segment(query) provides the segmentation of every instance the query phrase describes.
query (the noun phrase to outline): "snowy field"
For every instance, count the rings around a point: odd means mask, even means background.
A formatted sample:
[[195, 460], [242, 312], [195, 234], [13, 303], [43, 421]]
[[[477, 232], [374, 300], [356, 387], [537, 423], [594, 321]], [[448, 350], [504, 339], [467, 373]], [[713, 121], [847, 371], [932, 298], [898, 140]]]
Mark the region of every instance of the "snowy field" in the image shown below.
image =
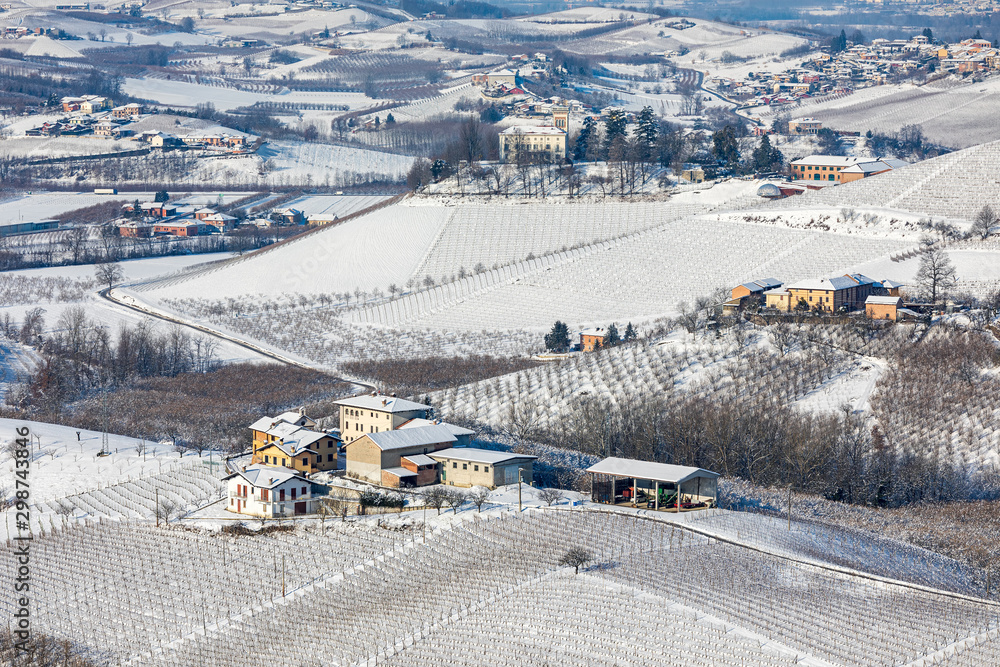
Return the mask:
[[[34, 627], [92, 648], [103, 663], [227, 665], [234, 655], [262, 656], [298, 665], [321, 653], [333, 664], [442, 665], [481, 665], [485, 654], [493, 665], [738, 665], [927, 664], [972, 665], [996, 644], [997, 625], [993, 606], [971, 597], [943, 595], [935, 590], [813, 565], [840, 559], [842, 553], [904, 559], [914, 555], [887, 551], [887, 544], [844, 533], [816, 536], [798, 525], [790, 538], [778, 524], [724, 512], [706, 513], [680, 525], [667, 520], [641, 521], [630, 515], [560, 509], [522, 512], [467, 509], [430, 518], [426, 537], [416, 516], [338, 522], [250, 538], [193, 530], [157, 529], [147, 523], [78, 524], [36, 539], [32, 547], [47, 554], [34, 571], [38, 609]], [[556, 561], [585, 534], [593, 559], [576, 574]], [[433, 579], [438, 584], [419, 597], [408, 594], [414, 579]], [[247, 578], [234, 573], [263, 566], [271, 576]], [[283, 560], [266, 556], [293, 550], [300, 557]], [[766, 544], [761, 552], [740, 546], [748, 532], [750, 545]], [[734, 545], [710, 536], [737, 533]], [[116, 595], [123, 581], [130, 582], [130, 595]], [[188, 601], [183, 607], [171, 603], [179, 594]], [[17, 559], [5, 558], [3, 568], [14, 568]]]
[[984, 204], [1000, 201], [1000, 177], [996, 168], [1000, 161], [1000, 139], [940, 156], [869, 178], [817, 191], [808, 191], [799, 197], [777, 201], [759, 206], [760, 210], [798, 208], [820, 208], [837, 210], [841, 207], [876, 208], [896, 210], [938, 218], [961, 218], [970, 222]]
[[389, 197], [381, 195], [364, 195], [360, 196], [346, 195], [319, 195], [315, 196], [308, 196], [293, 200], [283, 206], [300, 210], [305, 216], [316, 215], [335, 215], [340, 218], [351, 214], [374, 205]]
[[322, 144], [275, 141], [267, 143], [256, 153], [274, 168], [266, 176], [267, 183], [278, 184], [285, 182], [324, 185], [346, 184], [356, 173], [372, 179], [402, 180], [414, 161], [412, 157], [359, 148]]
[[965, 148], [982, 143], [1000, 139], [1000, 128], [982, 121], [1000, 104], [1000, 80], [994, 78], [983, 82], [944, 88], [933, 84], [921, 87], [899, 86], [898, 91], [867, 99], [853, 95], [826, 104], [819, 102], [804, 107], [793, 114], [795, 118], [808, 116], [824, 122], [824, 126], [847, 131], [893, 133], [905, 125], [918, 124], [928, 139], [952, 148]]
[[154, 193], [130, 192], [118, 195], [96, 195], [91, 192], [68, 193], [64, 192], [43, 192], [10, 197], [0, 202], [0, 225], [7, 225], [22, 222], [33, 222], [49, 220], [63, 213], [109, 201], [133, 201], [138, 198], [141, 202], [153, 200]]

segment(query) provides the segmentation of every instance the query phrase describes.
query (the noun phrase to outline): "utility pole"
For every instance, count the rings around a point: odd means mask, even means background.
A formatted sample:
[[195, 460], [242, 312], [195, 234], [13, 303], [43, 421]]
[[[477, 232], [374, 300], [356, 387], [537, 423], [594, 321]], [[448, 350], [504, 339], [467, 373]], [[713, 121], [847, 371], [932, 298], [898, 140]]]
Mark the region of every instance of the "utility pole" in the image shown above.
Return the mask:
[[156, 526], [159, 527], [159, 492], [157, 488], [155, 491], [156, 497], [154, 513], [156, 520]]
[[793, 485], [789, 484], [788, 491], [788, 531], [791, 532], [791, 522], [792, 500], [792, 486]]
[[286, 593], [285, 584], [285, 559], [286, 557], [283, 553], [282, 560], [282, 597], [285, 597]]
[[423, 512], [422, 532], [423, 544], [426, 544], [426, 501], [424, 501]]
[[522, 470], [520, 467], [518, 470], [518, 494], [519, 512], [523, 511], [522, 510], [522, 498], [521, 494], [522, 476]]

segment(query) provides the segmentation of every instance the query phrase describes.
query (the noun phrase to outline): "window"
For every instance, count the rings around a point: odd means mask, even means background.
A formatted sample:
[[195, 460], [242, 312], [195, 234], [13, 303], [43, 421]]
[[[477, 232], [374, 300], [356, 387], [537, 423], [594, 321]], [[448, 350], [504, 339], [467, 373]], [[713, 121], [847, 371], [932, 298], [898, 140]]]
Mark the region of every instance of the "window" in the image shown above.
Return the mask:
[[301, 488], [301, 492], [302, 496], [305, 496], [307, 494], [307, 490], [306, 486], [302, 486]]
[[457, 469], [458, 464], [456, 463], [458, 462], [453, 462], [453, 469]]
[[303, 457], [302, 461], [302, 465], [304, 466], [308, 466], [308, 457]]
[[327, 455], [327, 461], [330, 462], [334, 460], [334, 456], [332, 453]]
[[[294, 500], [296, 499], [296, 491], [298, 491], [294, 488], [292, 488], [291, 491], [291, 499]], [[283, 490], [282, 492], [282, 496], [284, 494]]]
[[269, 456], [267, 455], [265, 455], [264, 460], [265, 464], [268, 464], [269, 462]]
[[279, 501], [284, 501], [285, 499], [285, 489], [284, 491], [283, 489], [279, 491]]
[[484, 467], [483, 471], [487, 473], [489, 472], [489, 466], [484, 466]]
[[282, 461], [281, 465], [284, 466], [286, 466], [286, 460], [284, 457], [280, 460]]
[[462, 469], [465, 470], [467, 470], [467, 464], [465, 463], [462, 464]]
[[266, 489], [262, 489], [261, 492], [261, 501], [266, 502], [268, 501], [269, 495], [268, 490]]
[[477, 472], [479, 471], [479, 467], [478, 465], [474, 465], [474, 471]]

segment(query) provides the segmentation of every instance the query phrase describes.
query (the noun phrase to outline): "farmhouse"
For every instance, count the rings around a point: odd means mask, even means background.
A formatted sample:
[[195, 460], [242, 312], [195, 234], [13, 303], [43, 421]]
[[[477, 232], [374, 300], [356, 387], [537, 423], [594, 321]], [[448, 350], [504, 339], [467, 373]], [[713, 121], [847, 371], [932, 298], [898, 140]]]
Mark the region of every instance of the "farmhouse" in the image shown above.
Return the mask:
[[587, 469], [592, 476], [592, 502], [617, 505], [642, 506], [652, 509], [676, 512], [716, 506], [717, 498], [717, 479], [720, 474], [700, 468], [610, 457]]
[[112, 116], [119, 119], [129, 119], [142, 114], [143, 112], [143, 106], [137, 103], [132, 103], [125, 105], [112, 108]]
[[183, 237], [191, 237], [201, 235], [205, 233], [206, 227], [202, 222], [194, 220], [178, 220], [169, 222], [158, 223], [153, 226], [153, 235], [169, 235]]
[[314, 501], [310, 482], [296, 470], [276, 466], [252, 465], [223, 479], [227, 480], [228, 501], [227, 510], [232, 512], [267, 518], [314, 513]]
[[365, 435], [395, 430], [411, 419], [427, 418], [431, 410], [431, 406], [391, 396], [384, 396], [374, 392], [370, 394], [357, 396], [335, 402], [340, 408], [340, 421], [341, 435], [345, 444], [349, 444]]
[[[346, 471], [349, 476], [385, 486], [416, 486], [418, 482], [431, 483], [436, 479], [436, 469], [432, 472], [425, 466], [436, 466], [436, 461], [425, 459], [429, 454], [452, 447], [458, 439], [442, 424], [422, 427], [366, 434], [346, 444]], [[424, 467], [425, 476], [421, 477], [419, 467]], [[403, 458], [409, 459], [404, 463]]]
[[788, 122], [788, 133], [791, 135], [816, 135], [822, 128], [822, 122], [812, 118], [804, 118]]
[[214, 213], [201, 218], [201, 219], [205, 224], [215, 228], [222, 232], [230, 231], [236, 226], [237, 218], [223, 213]]
[[526, 159], [530, 161], [539, 159], [548, 160], [554, 163], [562, 162], [566, 154], [566, 131], [554, 126], [517, 125], [507, 128], [499, 134], [500, 161], [511, 163]]
[[776, 308], [787, 312], [794, 309], [833, 312], [856, 309], [865, 303], [866, 299], [882, 287], [880, 283], [861, 274], [847, 274], [841, 276], [830, 278], [804, 280], [787, 286], [784, 290], [770, 290], [765, 293], [767, 307]]
[[454, 447], [428, 455], [441, 465], [440, 480], [442, 484], [462, 487], [483, 486], [490, 489], [505, 485], [517, 483], [519, 479], [524, 482], [530, 484], [533, 478], [533, 463], [538, 457], [505, 452], [463, 447]]
[[503, 85], [512, 88], [516, 86], [517, 73], [509, 69], [502, 69], [490, 72], [486, 76], [486, 82], [488, 87]]
[[579, 346], [581, 351], [586, 352], [590, 352], [603, 346], [605, 338], [607, 335], [607, 329], [600, 327], [586, 329], [580, 332], [580, 342]]
[[136, 221], [127, 221], [118, 225], [119, 236], [129, 238], [148, 238], [151, 234], [153, 225], [144, 222]]
[[772, 290], [782, 287], [782, 282], [775, 278], [766, 278], [760, 280], [744, 283], [735, 287], [731, 291], [731, 299], [724, 304], [723, 311], [728, 314], [741, 309], [751, 303], [765, 304], [765, 294], [768, 290]]
[[903, 305], [902, 299], [898, 296], [869, 296], [865, 302], [866, 315], [873, 319], [896, 321], [899, 316], [899, 312]]
[[882, 173], [907, 165], [905, 161], [893, 159], [878, 159], [821, 155], [813, 155], [808, 157], [793, 161], [790, 166], [792, 179], [844, 183], [862, 179], [875, 174]]
[[253, 453], [252, 462], [290, 467], [304, 474], [308, 474], [319, 471], [336, 470], [338, 465], [339, 438], [333, 434], [313, 429], [316, 423], [300, 412], [287, 412], [275, 418], [263, 417], [251, 425]]
[[859, 163], [846, 168], [841, 173], [841, 183], [847, 183], [890, 171], [910, 164], [898, 159], [887, 158], [884, 159]]

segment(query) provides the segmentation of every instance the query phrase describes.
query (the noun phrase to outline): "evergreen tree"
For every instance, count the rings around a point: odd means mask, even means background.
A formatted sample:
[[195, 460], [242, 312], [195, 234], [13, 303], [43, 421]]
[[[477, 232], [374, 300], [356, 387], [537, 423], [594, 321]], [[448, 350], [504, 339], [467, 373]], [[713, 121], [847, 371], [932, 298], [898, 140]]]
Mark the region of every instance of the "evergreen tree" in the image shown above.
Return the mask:
[[922, 35], [927, 38], [928, 42], [933, 42], [934, 39], [932, 29], [929, 27], [923, 29]]
[[645, 106], [640, 112], [637, 117], [637, 123], [636, 134], [643, 144], [644, 152], [646, 156], [652, 155], [657, 141], [658, 133], [658, 125], [651, 106]]
[[604, 148], [605, 154], [618, 137], [625, 137], [627, 126], [627, 118], [623, 110], [617, 109], [612, 109], [608, 111], [608, 115], [605, 121], [605, 141]]
[[626, 328], [623, 339], [624, 342], [630, 342], [636, 340], [637, 336], [637, 333], [631, 322], [629, 322]]
[[154, 202], [161, 203], [166, 203], [169, 199], [169, 194], [165, 189], [156, 193], [154, 198]]
[[756, 171], [761, 172], [767, 172], [771, 170], [772, 148], [768, 135], [764, 135], [761, 139], [760, 143], [753, 153], [752, 156], [753, 165]]
[[712, 135], [712, 154], [719, 161], [723, 163], [730, 169], [737, 169], [741, 158], [736, 140], [735, 131], [731, 125], [727, 125]]
[[388, 113], [385, 122], [386, 125], [391, 125], [395, 123], [395, 119], [392, 113]]
[[609, 326], [606, 334], [604, 338], [603, 347], [613, 347], [618, 345], [621, 341], [616, 325], [612, 322]]
[[846, 49], [847, 39], [846, 33], [843, 29], [838, 37], [837, 35], [831, 39], [830, 48], [831, 53], [838, 53], [843, 51]]
[[556, 321], [551, 330], [544, 338], [545, 346], [548, 351], [555, 352], [564, 352], [568, 350], [570, 345], [570, 340], [568, 326], [560, 321]]
[[582, 161], [586, 159], [587, 154], [590, 143], [593, 139], [594, 133], [594, 128], [596, 121], [593, 116], [588, 116], [584, 121], [583, 127], [577, 137], [576, 140], [573, 153], [573, 159], [576, 161]]
[[981, 32], [978, 28], [972, 39], [980, 40], [983, 39], [981, 33]]

